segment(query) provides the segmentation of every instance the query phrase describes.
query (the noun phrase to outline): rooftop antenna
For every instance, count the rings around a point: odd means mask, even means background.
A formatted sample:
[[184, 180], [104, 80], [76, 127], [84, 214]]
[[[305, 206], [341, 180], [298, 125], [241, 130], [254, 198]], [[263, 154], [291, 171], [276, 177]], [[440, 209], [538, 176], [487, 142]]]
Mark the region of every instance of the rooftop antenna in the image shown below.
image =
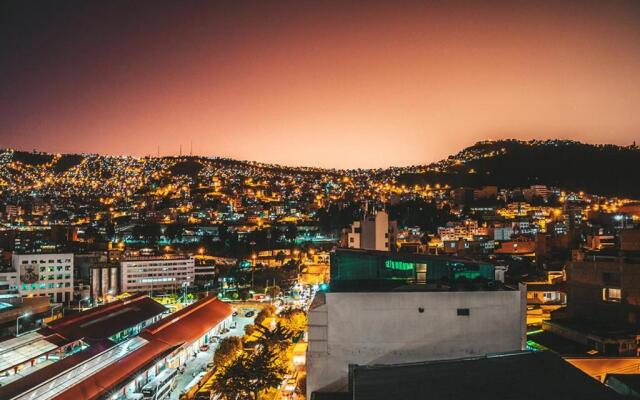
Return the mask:
[[191, 139], [190, 144], [190, 156], [193, 156], [193, 142]]
[[180, 144], [179, 151], [179, 155], [181, 158], [182, 154], [182, 144]]

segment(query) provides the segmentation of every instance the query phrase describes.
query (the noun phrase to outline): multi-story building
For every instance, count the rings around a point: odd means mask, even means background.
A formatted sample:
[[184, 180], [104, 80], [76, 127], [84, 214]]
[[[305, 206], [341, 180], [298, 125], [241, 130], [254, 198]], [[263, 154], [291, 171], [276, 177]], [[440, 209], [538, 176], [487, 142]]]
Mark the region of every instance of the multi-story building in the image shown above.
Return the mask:
[[545, 200], [549, 198], [551, 192], [546, 185], [533, 185], [528, 189], [523, 190], [524, 197], [529, 201], [530, 201], [535, 197], [541, 198]]
[[69, 253], [59, 254], [18, 254], [14, 253], [12, 256], [12, 267], [16, 271], [18, 278], [17, 285], [19, 293], [23, 296], [49, 296], [52, 302], [61, 303], [67, 303], [73, 299], [74, 285], [74, 259], [73, 254]]
[[455, 241], [462, 239], [469, 241], [473, 241], [478, 236], [488, 236], [488, 228], [478, 225], [477, 221], [473, 220], [466, 220], [461, 222], [448, 222], [445, 227], [438, 227], [438, 235], [442, 241]]
[[124, 258], [120, 261], [120, 273], [121, 279], [120, 290], [123, 292], [163, 292], [177, 290], [184, 286], [192, 286], [195, 279], [195, 261], [193, 257], [164, 255], [162, 256], [144, 256]]
[[[480, 273], [479, 264], [468, 261], [455, 260], [447, 261], [447, 257], [423, 256], [413, 259], [383, 259], [382, 252], [369, 254], [339, 249], [342, 254], [332, 256], [330, 289], [318, 293], [314, 299], [309, 312], [309, 346], [307, 356], [307, 399], [315, 392], [347, 392], [349, 370], [357, 365], [388, 364], [480, 356], [490, 353], [522, 350], [526, 345], [526, 290], [524, 286], [512, 288], [491, 280], [472, 283], [467, 279], [456, 283], [454, 269], [466, 278], [465, 271]], [[358, 253], [364, 255], [358, 263]]]
[[393, 221], [389, 221], [388, 215], [383, 209], [372, 214], [368, 214], [360, 221], [355, 221], [346, 235], [346, 247], [370, 250], [376, 250], [387, 251], [395, 248], [395, 239], [397, 236], [397, 224]]
[[620, 254], [611, 251], [609, 256], [602, 252], [590, 253], [575, 252], [573, 261], [567, 266], [567, 310], [553, 313], [551, 321], [546, 321], [543, 325], [543, 329], [582, 344], [600, 353], [616, 355], [637, 355], [640, 347], [638, 343], [640, 335], [640, 258], [630, 253]]

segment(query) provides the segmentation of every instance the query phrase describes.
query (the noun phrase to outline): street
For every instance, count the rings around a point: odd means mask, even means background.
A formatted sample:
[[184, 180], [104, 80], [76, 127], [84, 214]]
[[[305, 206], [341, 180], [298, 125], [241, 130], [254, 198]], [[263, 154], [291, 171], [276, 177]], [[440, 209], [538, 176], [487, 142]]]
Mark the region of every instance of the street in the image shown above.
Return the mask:
[[[172, 391], [169, 397], [170, 400], [178, 400], [181, 394], [186, 387], [198, 374], [206, 370], [207, 364], [213, 361], [213, 356], [217, 347], [217, 341], [211, 342], [209, 350], [205, 352], [198, 352], [197, 356], [191, 358], [187, 361], [184, 373], [177, 375], [176, 382], [176, 387]], [[226, 333], [220, 336], [222, 338], [232, 336], [242, 337], [244, 334], [244, 329], [246, 325], [253, 324], [256, 316], [262, 307], [262, 304], [252, 303], [233, 303], [233, 309], [239, 313], [232, 318], [232, 328]], [[245, 317], [245, 314], [250, 311], [254, 311], [254, 315], [250, 317]]]

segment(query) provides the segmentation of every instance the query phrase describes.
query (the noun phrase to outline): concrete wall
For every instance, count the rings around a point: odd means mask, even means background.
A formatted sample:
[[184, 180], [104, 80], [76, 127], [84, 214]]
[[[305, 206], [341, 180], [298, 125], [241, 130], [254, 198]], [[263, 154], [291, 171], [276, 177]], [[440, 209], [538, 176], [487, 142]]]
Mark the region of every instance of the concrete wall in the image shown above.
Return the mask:
[[[309, 347], [307, 355], [307, 397], [316, 390], [347, 391], [348, 364], [380, 364], [399, 363], [482, 355], [494, 352], [504, 352], [524, 349], [526, 345], [526, 289], [522, 285], [519, 291], [453, 292], [319, 293], [323, 298], [316, 299], [309, 313]], [[469, 308], [470, 316], [458, 316], [457, 308]]]

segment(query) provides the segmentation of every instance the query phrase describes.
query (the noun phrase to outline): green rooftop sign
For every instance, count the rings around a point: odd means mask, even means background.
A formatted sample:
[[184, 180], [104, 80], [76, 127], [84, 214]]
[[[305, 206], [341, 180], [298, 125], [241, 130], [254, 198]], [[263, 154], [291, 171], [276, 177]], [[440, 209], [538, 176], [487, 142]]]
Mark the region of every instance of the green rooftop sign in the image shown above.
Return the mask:
[[415, 264], [413, 263], [400, 261], [392, 260], [385, 260], [385, 267], [389, 269], [396, 270], [400, 270], [405, 271], [410, 270], [414, 270]]

